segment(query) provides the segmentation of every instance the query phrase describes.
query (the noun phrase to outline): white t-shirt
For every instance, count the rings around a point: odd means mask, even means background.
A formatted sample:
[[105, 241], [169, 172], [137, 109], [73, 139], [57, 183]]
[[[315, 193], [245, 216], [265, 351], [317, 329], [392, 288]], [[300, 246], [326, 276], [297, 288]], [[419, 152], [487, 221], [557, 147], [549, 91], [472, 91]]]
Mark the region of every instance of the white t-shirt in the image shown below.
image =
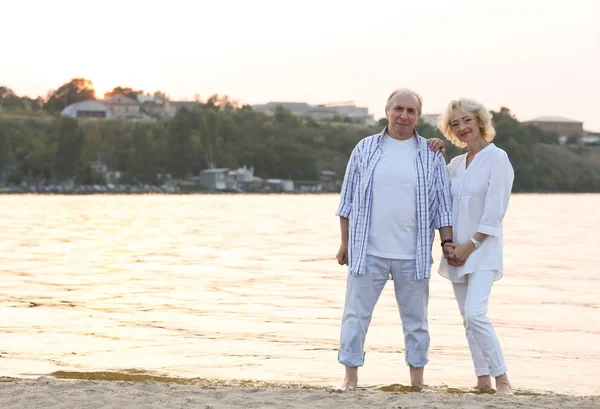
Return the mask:
[[418, 227], [416, 202], [417, 176], [416, 168], [417, 142], [414, 137], [407, 140], [398, 140], [394, 139], [386, 133], [381, 141], [382, 154], [376, 165], [373, 176], [371, 214], [367, 247], [367, 254], [390, 259], [416, 259], [416, 248]]

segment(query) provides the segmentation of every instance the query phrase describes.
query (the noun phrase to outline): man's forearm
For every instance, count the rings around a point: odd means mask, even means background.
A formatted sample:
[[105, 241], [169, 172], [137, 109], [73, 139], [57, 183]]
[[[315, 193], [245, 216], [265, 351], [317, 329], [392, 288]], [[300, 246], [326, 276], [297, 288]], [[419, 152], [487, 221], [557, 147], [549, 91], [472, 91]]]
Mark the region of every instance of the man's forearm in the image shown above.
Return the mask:
[[439, 229], [440, 239], [441, 241], [448, 240], [452, 240], [452, 227], [450, 226], [445, 226], [447, 227], [442, 227]]
[[341, 237], [342, 243], [348, 243], [349, 239], [349, 219], [345, 217], [341, 216], [339, 217], [340, 221]]

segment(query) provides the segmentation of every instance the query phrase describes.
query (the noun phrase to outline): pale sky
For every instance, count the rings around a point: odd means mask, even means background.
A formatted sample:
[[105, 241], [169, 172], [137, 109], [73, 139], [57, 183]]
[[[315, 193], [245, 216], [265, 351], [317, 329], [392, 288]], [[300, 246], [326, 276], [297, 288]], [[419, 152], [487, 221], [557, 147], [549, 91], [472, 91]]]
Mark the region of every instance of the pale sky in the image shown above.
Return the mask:
[[203, 100], [215, 93], [249, 104], [273, 101], [304, 101], [312, 104], [351, 100], [370, 109], [377, 119], [383, 116], [386, 97], [396, 87], [409, 87], [423, 95], [425, 113], [439, 113], [451, 99], [463, 96], [478, 99], [491, 109], [507, 106], [520, 121], [544, 115], [562, 116], [583, 121], [585, 130], [600, 131], [600, 0], [372, 0], [368, 1], [306, 0], [297, 2], [262, 0], [187, 0], [118, 0], [88, 2], [65, 0], [3, 1], [0, 84], [12, 88], [18, 95], [40, 96], [77, 76], [92, 79], [99, 95], [119, 85], [152, 92], [160, 89], [175, 99], [191, 99], [198, 93]]

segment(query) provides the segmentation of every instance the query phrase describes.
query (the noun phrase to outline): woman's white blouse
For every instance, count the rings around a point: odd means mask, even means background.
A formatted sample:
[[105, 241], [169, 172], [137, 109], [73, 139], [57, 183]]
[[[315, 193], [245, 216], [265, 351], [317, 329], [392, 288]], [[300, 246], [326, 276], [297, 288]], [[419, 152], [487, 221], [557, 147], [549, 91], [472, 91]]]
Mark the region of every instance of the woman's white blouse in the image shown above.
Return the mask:
[[496, 281], [502, 277], [503, 265], [503, 236], [502, 221], [507, 210], [514, 178], [514, 172], [506, 152], [491, 143], [475, 155], [468, 168], [466, 168], [466, 154], [455, 157], [448, 165], [451, 182], [451, 188], [453, 204], [453, 241], [457, 244], [469, 242], [470, 238], [477, 232], [488, 234], [481, 246], [470, 255], [463, 266], [457, 267], [450, 266], [443, 257], [439, 269], [439, 274], [454, 282], [465, 282], [464, 275], [477, 271], [488, 270], [496, 271]]

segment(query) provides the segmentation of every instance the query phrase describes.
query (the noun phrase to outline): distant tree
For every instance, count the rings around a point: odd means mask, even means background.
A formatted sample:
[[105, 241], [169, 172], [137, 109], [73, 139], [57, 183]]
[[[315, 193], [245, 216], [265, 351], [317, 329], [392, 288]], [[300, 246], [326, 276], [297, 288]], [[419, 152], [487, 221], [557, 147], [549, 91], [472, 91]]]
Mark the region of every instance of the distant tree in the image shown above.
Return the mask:
[[579, 143], [581, 139], [579, 135], [570, 135], [567, 137], [566, 144], [573, 145], [577, 144]]
[[21, 98], [22, 104], [22, 105], [26, 107], [26, 109], [29, 109], [33, 111], [37, 111], [43, 109], [44, 103], [44, 101], [40, 96], [35, 99], [30, 98], [26, 96]]
[[44, 109], [48, 112], [54, 114], [59, 113], [67, 106], [71, 104], [83, 101], [95, 99], [95, 92], [92, 81], [84, 78], [74, 78], [69, 82], [62, 85], [56, 90], [50, 91], [46, 102], [44, 105]]
[[170, 101], [170, 97], [165, 93], [157, 90], [153, 93], [153, 97], [159, 99], [163, 101]]
[[194, 138], [192, 133], [194, 126], [195, 116], [193, 112], [184, 109], [177, 112], [176, 116], [169, 122], [167, 129], [166, 137], [167, 143], [165, 155], [165, 160], [166, 170], [175, 177], [180, 178], [186, 177], [191, 173], [193, 166], [195, 148], [194, 143]]
[[9, 110], [23, 108], [23, 103], [20, 97], [15, 94], [13, 90], [9, 88], [4, 86], [0, 86], [0, 104], [4, 109]]
[[84, 185], [93, 185], [98, 183], [99, 179], [95, 173], [90, 163], [81, 163], [76, 171], [76, 177], [77, 183]]
[[385, 118], [382, 118], [378, 120], [378, 124], [380, 127], [384, 127], [388, 125], [388, 123], [387, 118], [383, 117]]
[[230, 99], [228, 95], [220, 96], [217, 94], [212, 94], [203, 104], [200, 100], [198, 94], [196, 94], [194, 101], [199, 103], [201, 107], [214, 110], [225, 110], [230, 111], [234, 109], [239, 109], [240, 107], [239, 101]]
[[210, 96], [205, 103], [200, 103], [202, 102], [198, 101], [200, 106], [204, 108], [215, 110], [219, 110], [218, 99], [219, 101], [219, 97], [217, 94], [213, 94], [215, 95]]
[[6, 182], [9, 185], [16, 185], [21, 184], [24, 178], [24, 175], [21, 169], [18, 168], [8, 174]]
[[152, 127], [144, 124], [140, 124], [133, 130], [131, 150], [128, 157], [128, 174], [143, 183], [154, 183], [157, 177], [158, 165], [153, 147], [152, 138]]
[[47, 137], [41, 132], [32, 134], [30, 139], [27, 143], [27, 156], [20, 166], [28, 178], [36, 178], [53, 179], [53, 170], [55, 166], [56, 152], [56, 145], [49, 142]]
[[291, 110], [287, 109], [280, 105], [275, 108], [274, 117], [276, 123], [287, 126], [292, 128], [296, 128], [301, 125], [301, 120], [292, 114]]
[[4, 100], [7, 96], [15, 94], [13, 93], [15, 92], [11, 89], [5, 86], [0, 86], [0, 101]]
[[559, 144], [559, 134], [556, 132], [552, 132], [544, 131], [543, 129], [533, 125], [524, 125], [529, 133], [531, 139], [537, 142], [548, 144]]
[[218, 105], [220, 109], [227, 111], [232, 111], [233, 109], [237, 109], [240, 107], [239, 102], [238, 100], [234, 100], [229, 97], [229, 96], [226, 95], [219, 98], [218, 97], [217, 105]]
[[130, 87], [126, 87], [118, 86], [114, 88], [113, 89], [113, 90], [104, 94], [104, 97], [107, 98], [116, 95], [120, 94], [132, 99], [137, 100], [137, 96], [139, 95], [143, 95], [145, 91], [141, 90], [135, 90]]
[[55, 144], [56, 148], [55, 167], [55, 176], [59, 179], [63, 179], [75, 176], [75, 171], [80, 167], [81, 153], [85, 143], [85, 133], [80, 129], [76, 120], [72, 118], [61, 117], [55, 124], [55, 128], [51, 136], [51, 143]]

